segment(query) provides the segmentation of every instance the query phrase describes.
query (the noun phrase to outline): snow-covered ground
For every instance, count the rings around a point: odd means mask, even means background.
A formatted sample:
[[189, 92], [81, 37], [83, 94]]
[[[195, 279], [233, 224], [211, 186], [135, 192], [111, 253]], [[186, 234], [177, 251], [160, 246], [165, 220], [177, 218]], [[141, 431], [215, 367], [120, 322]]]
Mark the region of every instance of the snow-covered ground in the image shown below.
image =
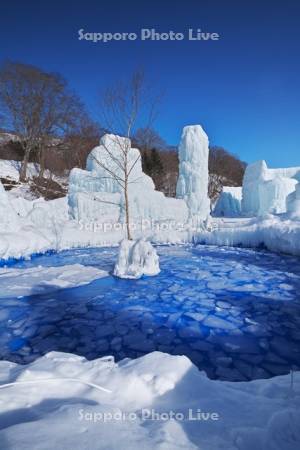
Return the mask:
[[154, 449], [253, 450], [253, 448], [269, 450], [297, 450], [300, 445], [299, 409], [300, 405], [300, 373], [278, 377], [268, 380], [260, 380], [244, 383], [211, 381], [185, 357], [155, 352], [135, 360], [126, 360], [116, 363], [110, 358], [88, 361], [81, 357], [69, 354], [52, 352], [27, 366], [21, 366], [8, 362], [0, 362], [1, 385], [0, 408], [1, 419], [0, 444], [3, 449], [17, 450], [82, 449], [90, 450], [131, 448], [130, 449]]
[[[10, 189], [9, 194], [12, 198], [21, 198], [26, 200], [31, 201], [35, 200], [40, 195], [32, 191], [31, 180], [39, 175], [40, 167], [38, 163], [29, 163], [27, 167], [27, 172], [28, 182], [20, 182], [19, 179], [20, 177], [21, 161], [9, 160], [4, 160], [0, 159], [0, 178], [8, 185]], [[44, 178], [50, 178], [54, 181], [58, 183], [62, 188], [66, 188], [68, 184], [68, 177], [67, 172], [63, 175], [59, 176], [51, 173], [49, 170], [44, 170]]]
[[[0, 178], [8, 178], [14, 181], [19, 181], [20, 176], [21, 162], [22, 161], [6, 160], [0, 160]], [[30, 178], [38, 176], [39, 172], [39, 164], [35, 163], [28, 163], [27, 170], [27, 174], [28, 178]], [[45, 174], [46, 177], [50, 176], [50, 172], [46, 169]]]
[[0, 132], [0, 144], [4, 144], [10, 141], [17, 142], [15, 141], [19, 141], [19, 137], [14, 133], [7, 132], [1, 131]]

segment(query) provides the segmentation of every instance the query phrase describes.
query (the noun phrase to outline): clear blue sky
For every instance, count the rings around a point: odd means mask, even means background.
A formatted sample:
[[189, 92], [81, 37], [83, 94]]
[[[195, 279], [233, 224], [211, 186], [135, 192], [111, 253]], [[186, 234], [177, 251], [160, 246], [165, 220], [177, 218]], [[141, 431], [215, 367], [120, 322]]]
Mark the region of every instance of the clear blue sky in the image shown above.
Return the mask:
[[[273, 167], [300, 165], [300, 2], [296, 0], [274, 1], [193, 0], [127, 1], [112, 0], [48, 1], [28, 0], [24, 1], [8, 0], [0, 5], [0, 60], [11, 59], [40, 66], [45, 70], [61, 72], [84, 100], [93, 114], [97, 112], [97, 95], [99, 90], [115, 79], [129, 76], [135, 68], [142, 65], [152, 83], [166, 92], [155, 127], [170, 144], [178, 143], [182, 127], [188, 124], [201, 123], [209, 135], [211, 144], [223, 146], [248, 162], [263, 158]], [[216, 42], [166, 41], [92, 43], [78, 40], [78, 32], [81, 28], [94, 32], [138, 32], [142, 28], [156, 28], [159, 32], [172, 30], [186, 33], [188, 28], [200, 28], [204, 31], [220, 33], [221, 39]]]

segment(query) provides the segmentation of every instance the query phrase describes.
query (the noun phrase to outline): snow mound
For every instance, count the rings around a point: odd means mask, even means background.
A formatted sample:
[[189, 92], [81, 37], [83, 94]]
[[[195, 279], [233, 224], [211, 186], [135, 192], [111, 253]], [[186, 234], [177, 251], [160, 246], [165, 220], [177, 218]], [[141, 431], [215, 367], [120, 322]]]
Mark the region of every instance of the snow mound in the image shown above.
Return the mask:
[[242, 187], [232, 187], [224, 186], [222, 191], [218, 199], [215, 207], [213, 212], [215, 216], [224, 217], [237, 217], [241, 215]]
[[142, 448], [146, 450], [171, 449], [200, 449], [209, 450], [234, 449], [251, 450], [255, 448], [275, 450], [297, 450], [300, 445], [299, 420], [300, 394], [300, 373], [294, 373], [294, 382], [291, 388], [290, 376], [280, 376], [272, 379], [238, 383], [210, 380], [185, 357], [155, 352], [134, 360], [128, 359], [115, 363], [112, 356], [89, 361], [82, 357], [65, 353], [51, 352], [25, 367], [6, 361], [0, 361], [1, 385], [0, 413], [2, 418], [2, 428], [0, 432], [1, 447], [13, 450], [45, 450], [51, 448], [78, 449], [116, 449], [125, 447], [134, 450]]
[[208, 137], [200, 125], [184, 127], [179, 148], [179, 175], [176, 192], [177, 197], [185, 200], [189, 209], [190, 217], [196, 217], [205, 220], [210, 213], [210, 201], [208, 195], [208, 164], [209, 146]]
[[0, 269], [1, 289], [0, 298], [17, 297], [55, 291], [59, 289], [75, 287], [88, 284], [97, 279], [108, 276], [107, 272], [96, 268], [79, 264], [74, 264], [56, 267], [45, 267], [41, 266], [27, 269], [7, 268]]
[[281, 169], [269, 169], [265, 161], [263, 160], [254, 163], [247, 166], [243, 181], [243, 187], [242, 210], [245, 215], [253, 216], [262, 215], [270, 213], [275, 214], [286, 213], [286, 200], [288, 195], [294, 191], [297, 183], [300, 179], [300, 167]]
[[157, 275], [160, 271], [159, 264], [159, 258], [156, 251], [153, 247], [150, 242], [141, 239], [136, 241], [128, 240], [123, 240], [120, 245], [118, 259], [114, 269], [114, 275], [121, 278], [137, 279], [144, 275], [151, 276]]

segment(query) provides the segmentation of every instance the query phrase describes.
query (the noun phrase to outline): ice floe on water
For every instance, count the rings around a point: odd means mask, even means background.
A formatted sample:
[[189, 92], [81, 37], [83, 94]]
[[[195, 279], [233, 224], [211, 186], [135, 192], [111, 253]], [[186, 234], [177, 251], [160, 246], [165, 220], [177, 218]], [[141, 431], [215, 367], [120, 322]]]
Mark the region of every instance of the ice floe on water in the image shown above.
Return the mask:
[[[124, 280], [109, 276], [102, 278], [95, 276], [96, 280], [86, 286], [58, 290], [54, 292], [32, 291], [36, 293], [20, 298], [2, 295], [0, 310], [0, 358], [21, 363], [29, 362], [52, 350], [71, 352], [93, 359], [101, 356], [112, 355], [118, 360], [128, 357], [135, 358], [155, 350], [187, 356], [211, 378], [239, 381], [260, 378], [266, 378], [300, 368], [300, 263], [298, 258], [260, 251], [202, 246], [163, 246], [156, 249], [160, 257], [161, 273], [155, 277], [143, 277], [137, 280]], [[12, 270], [29, 270], [40, 267], [60, 267], [72, 264], [79, 264], [87, 269], [92, 266], [95, 270], [112, 272], [117, 252], [117, 248], [104, 248], [66, 251], [49, 256], [43, 256], [16, 264]]]
[[85, 266], [78, 264], [71, 264], [69, 265], [54, 267], [47, 267], [39, 266], [25, 269], [7, 268], [0, 268], [0, 298], [15, 297], [20, 297], [55, 291], [59, 289], [63, 289], [68, 288], [85, 285], [96, 279], [108, 276], [107, 272], [93, 267]]

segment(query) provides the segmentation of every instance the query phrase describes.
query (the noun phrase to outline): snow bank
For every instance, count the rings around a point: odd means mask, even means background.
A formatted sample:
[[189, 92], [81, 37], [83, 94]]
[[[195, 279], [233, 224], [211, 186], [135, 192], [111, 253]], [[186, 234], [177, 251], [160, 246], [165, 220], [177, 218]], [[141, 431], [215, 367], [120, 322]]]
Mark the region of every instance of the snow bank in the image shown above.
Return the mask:
[[88, 284], [96, 279], [108, 276], [108, 272], [92, 267], [76, 264], [72, 265], [68, 265], [56, 267], [44, 267], [42, 266], [26, 269], [4, 268], [0, 269], [1, 289], [0, 298], [17, 297], [43, 293], [48, 292], [55, 291], [59, 289], [75, 287]]
[[33, 201], [29, 201], [20, 197], [15, 197], [6, 192], [0, 182], [0, 259], [18, 258], [30, 256], [35, 253], [42, 253], [51, 250], [58, 250], [62, 236], [63, 229], [68, 223], [68, 215], [66, 198], [62, 198], [50, 201], [40, 199]]
[[159, 264], [159, 257], [150, 242], [141, 239], [136, 241], [130, 240], [123, 240], [120, 245], [118, 259], [114, 269], [114, 275], [121, 278], [137, 279], [144, 275], [151, 276], [157, 275], [160, 271]]
[[281, 169], [269, 169], [265, 161], [264, 160], [253, 163], [247, 166], [243, 181], [243, 189], [242, 210], [245, 215], [252, 216], [263, 215], [268, 213], [277, 214], [286, 212], [286, 200], [288, 195], [295, 190], [295, 186], [300, 179], [300, 167]]
[[241, 215], [242, 187], [232, 187], [224, 186], [215, 206], [213, 213], [215, 216], [224, 217], [237, 217]]
[[132, 449], [196, 449], [211, 450], [230, 449], [251, 450], [255, 448], [274, 450], [297, 450], [300, 445], [299, 411], [300, 403], [300, 373], [294, 373], [294, 383], [291, 387], [290, 376], [282, 376], [271, 379], [236, 383], [210, 380], [185, 357], [154, 352], [135, 360], [127, 359], [115, 364], [111, 357], [88, 361], [84, 358], [70, 354], [52, 352], [25, 367], [6, 361], [0, 361], [1, 385], [1, 401], [0, 405], [1, 421], [0, 439], [2, 448], [13, 450], [45, 450], [51, 448], [78, 449], [114, 449], [126, 447]]
[[195, 232], [193, 242], [211, 245], [218, 245], [255, 248], [263, 246], [271, 251], [296, 255], [300, 255], [300, 220], [291, 220], [287, 215], [279, 216], [267, 215], [261, 218], [237, 219], [214, 219], [212, 226], [212, 231], [207, 231]]
[[[11, 199], [4, 190], [0, 188], [0, 259], [28, 257], [36, 253], [43, 253], [49, 250], [59, 250], [80, 247], [92, 247], [118, 245], [125, 235], [125, 228], [113, 228], [115, 216], [110, 212], [106, 212], [106, 229], [102, 228], [101, 218], [94, 214], [95, 219], [90, 222], [79, 221], [68, 218], [68, 206], [66, 198], [46, 202], [38, 200], [31, 202], [21, 199]], [[295, 192], [288, 197], [288, 213], [278, 216], [267, 215], [259, 218], [238, 218], [226, 219], [214, 218], [206, 229], [195, 228], [192, 224], [186, 224], [177, 228], [170, 222], [167, 228], [156, 226], [144, 229], [139, 228], [131, 232], [135, 240], [143, 237], [154, 243], [163, 244], [198, 243], [227, 246], [257, 247], [263, 244], [271, 251], [300, 255], [300, 233], [299, 204], [299, 195]], [[80, 208], [84, 211], [89, 208], [89, 204], [99, 205], [96, 201], [87, 204], [83, 199]]]
[[196, 217], [205, 220], [210, 213], [210, 201], [208, 195], [208, 164], [209, 146], [208, 137], [200, 125], [184, 127], [179, 148], [179, 176], [177, 184], [176, 194], [177, 198], [184, 199], [188, 205], [190, 217]]

